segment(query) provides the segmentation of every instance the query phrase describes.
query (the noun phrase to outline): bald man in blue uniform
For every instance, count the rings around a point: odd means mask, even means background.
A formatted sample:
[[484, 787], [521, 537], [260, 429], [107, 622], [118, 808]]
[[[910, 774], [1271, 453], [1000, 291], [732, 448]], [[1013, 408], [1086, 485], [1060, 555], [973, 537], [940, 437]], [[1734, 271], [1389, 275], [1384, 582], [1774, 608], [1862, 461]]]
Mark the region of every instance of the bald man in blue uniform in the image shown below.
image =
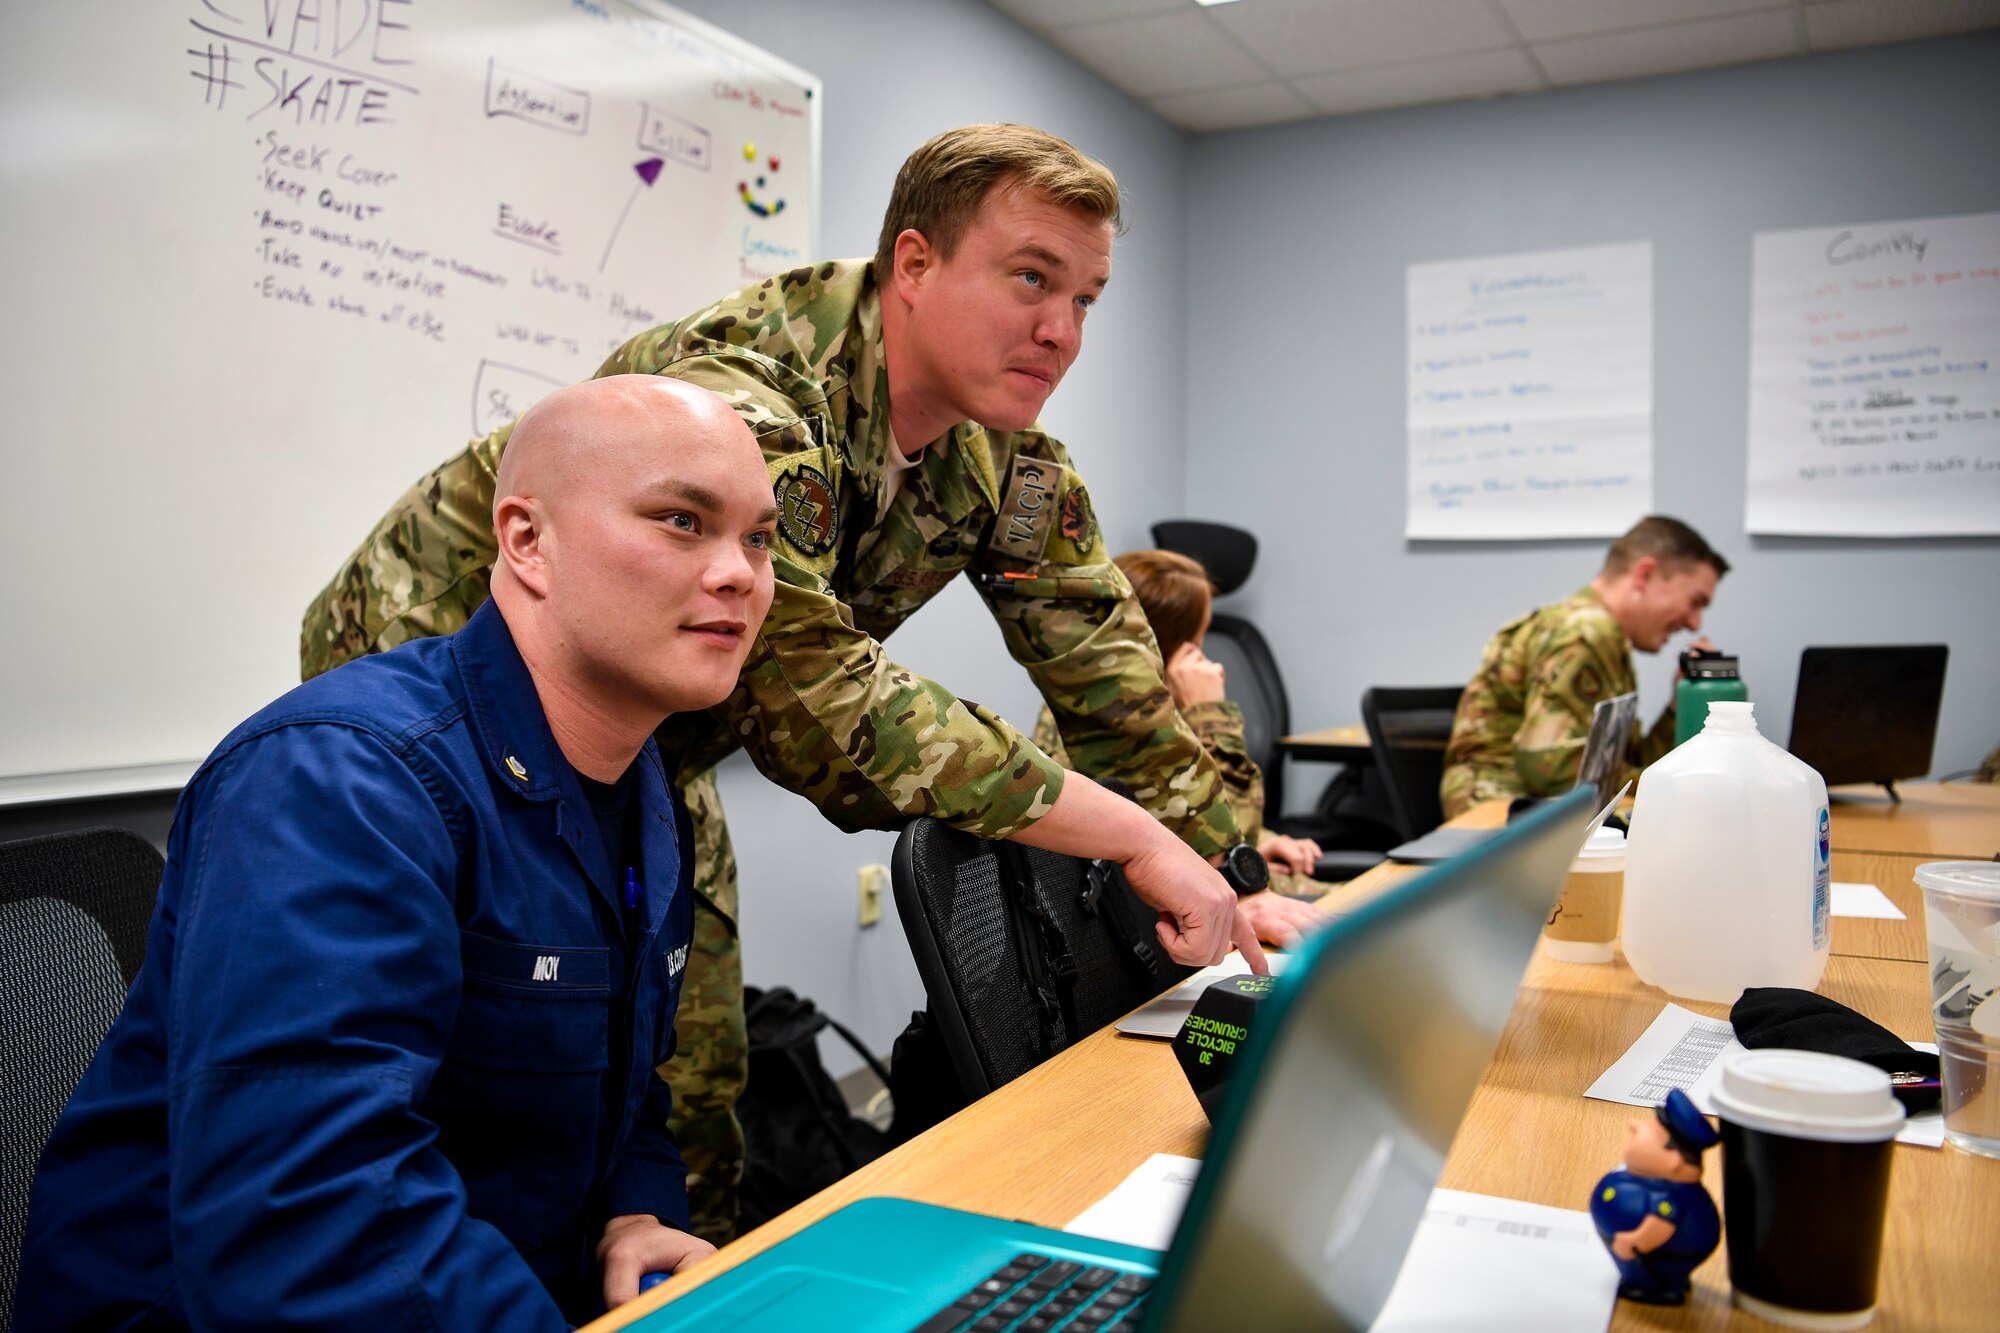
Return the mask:
[[1712, 1253], [1720, 1240], [1720, 1221], [1713, 1200], [1701, 1184], [1703, 1152], [1720, 1138], [1683, 1091], [1674, 1089], [1652, 1117], [1630, 1121], [1624, 1169], [1604, 1175], [1593, 1194], [1590, 1211], [1598, 1233], [1611, 1252], [1621, 1274], [1620, 1297], [1649, 1304], [1676, 1305], [1684, 1303], [1694, 1269]]
[[666, 1130], [669, 1093], [655, 1068], [667, 1059], [693, 924], [688, 827], [651, 736], [669, 713], [715, 705], [732, 689], [772, 598], [772, 495], [759, 448], [737, 414], [710, 392], [669, 378], [601, 379], [551, 394], [522, 419], [498, 479], [494, 517], [500, 548], [490, 600], [459, 633], [354, 662], [294, 690], [230, 733], [189, 783], [177, 813], [145, 962], [124, 1008], [55, 1128], [34, 1181], [14, 1310], [16, 1333], [53, 1329], [562, 1330], [636, 1294], [641, 1274], [683, 1269], [714, 1249], [689, 1233], [684, 1166]]

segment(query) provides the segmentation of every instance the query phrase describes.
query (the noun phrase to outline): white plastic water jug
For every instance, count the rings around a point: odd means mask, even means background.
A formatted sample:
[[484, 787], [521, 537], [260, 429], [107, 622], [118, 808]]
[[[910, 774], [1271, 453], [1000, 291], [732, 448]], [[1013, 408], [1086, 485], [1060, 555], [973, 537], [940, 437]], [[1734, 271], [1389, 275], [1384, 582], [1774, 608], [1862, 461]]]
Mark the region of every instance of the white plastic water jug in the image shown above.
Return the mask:
[[1680, 997], [1728, 1003], [1752, 986], [1817, 987], [1829, 949], [1830, 831], [1826, 784], [1815, 770], [1758, 734], [1749, 702], [1713, 702], [1703, 730], [1644, 771], [1638, 787], [1627, 848], [1622, 935], [1626, 957], [1640, 979]]

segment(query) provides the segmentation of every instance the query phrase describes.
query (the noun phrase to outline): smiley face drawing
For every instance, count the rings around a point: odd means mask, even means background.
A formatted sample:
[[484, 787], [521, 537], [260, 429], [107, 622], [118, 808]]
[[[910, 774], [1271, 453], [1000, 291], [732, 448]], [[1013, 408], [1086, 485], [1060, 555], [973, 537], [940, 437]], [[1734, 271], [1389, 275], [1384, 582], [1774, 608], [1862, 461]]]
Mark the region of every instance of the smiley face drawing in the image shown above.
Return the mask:
[[[753, 194], [750, 179], [739, 180], [738, 190], [740, 198], [748, 210], [756, 216], [769, 218], [783, 212], [786, 201], [781, 197], [768, 202], [761, 201]], [[757, 174], [754, 178], [755, 187], [759, 190], [765, 189], [768, 175], [775, 175], [781, 168], [780, 159], [774, 155], [765, 159], [769, 172]], [[752, 165], [750, 170], [756, 170], [759, 156], [755, 143], [746, 142], [741, 146], [744, 160]]]

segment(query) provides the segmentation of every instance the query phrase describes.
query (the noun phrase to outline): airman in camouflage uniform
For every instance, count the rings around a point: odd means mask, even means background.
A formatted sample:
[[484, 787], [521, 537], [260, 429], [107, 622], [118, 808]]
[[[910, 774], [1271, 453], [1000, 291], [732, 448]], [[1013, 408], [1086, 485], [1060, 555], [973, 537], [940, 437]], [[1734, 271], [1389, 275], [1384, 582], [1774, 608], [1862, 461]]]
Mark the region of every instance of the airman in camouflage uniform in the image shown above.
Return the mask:
[[2000, 747], [1996, 747], [1985, 759], [1979, 769], [1975, 780], [1984, 783], [2000, 783]]
[[[1159, 676], [1157, 646], [1127, 581], [1106, 556], [1088, 495], [1061, 445], [1036, 428], [1001, 432], [962, 420], [927, 445], [910, 471], [893, 478], [883, 294], [868, 260], [805, 266], [752, 285], [677, 323], [636, 336], [597, 372], [666, 374], [706, 386], [735, 405], [762, 444], [779, 507], [775, 600], [731, 697], [710, 712], [674, 715], [658, 735], [694, 818], [701, 903], [680, 1007], [680, 1047], [666, 1074], [675, 1091], [674, 1134], [688, 1165], [697, 1232], [718, 1241], [732, 1235], [743, 1142], [732, 1110], [745, 1073], [736, 871], [711, 769], [740, 745], [768, 778], [806, 797], [843, 830], [890, 827], [924, 814], [994, 839], [1017, 834], [1049, 815], [1063, 790], [1063, 769], [995, 714], [890, 661], [879, 642], [962, 572], [969, 575], [1090, 772], [1123, 780], [1152, 813], [1198, 853], [1215, 854], [1238, 839], [1216, 769], [1181, 720]], [[301, 652], [306, 676], [419, 636], [453, 632], [483, 599], [495, 549], [489, 514], [497, 463], [512, 427], [476, 441], [406, 493], [305, 615]], [[1293, 918], [1257, 915], [1247, 904], [1237, 919], [1281, 937]]]
[[[1659, 516], [1644, 519], [1613, 546], [1598, 577], [1571, 597], [1515, 619], [1494, 635], [1458, 706], [1440, 790], [1445, 815], [1450, 818], [1485, 800], [1558, 794], [1574, 785], [1596, 702], [1637, 690], [1631, 648], [1657, 653], [1675, 629], [1699, 629], [1702, 615], [1727, 564], [1687, 525]], [[1674, 744], [1675, 718], [1671, 704], [1643, 737], [1635, 726], [1627, 760], [1637, 770], [1665, 754]]]

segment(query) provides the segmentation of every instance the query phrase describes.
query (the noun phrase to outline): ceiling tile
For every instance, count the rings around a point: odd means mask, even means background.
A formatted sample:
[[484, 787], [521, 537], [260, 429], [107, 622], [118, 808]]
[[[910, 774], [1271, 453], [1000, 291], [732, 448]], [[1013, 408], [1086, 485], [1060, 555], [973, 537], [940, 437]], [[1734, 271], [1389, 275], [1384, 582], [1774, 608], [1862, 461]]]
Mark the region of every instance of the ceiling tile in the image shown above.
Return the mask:
[[1809, 49], [1821, 51], [1950, 34], [2000, 25], [2000, 0], [1833, 0], [1829, 3], [1808, 3], [1805, 12]]
[[1329, 73], [1292, 80], [1295, 87], [1324, 114], [1339, 114], [1467, 98], [1543, 91], [1549, 86], [1522, 50], [1516, 48], [1385, 67]]
[[1498, 0], [1522, 38], [1530, 42], [1629, 29], [1664, 26], [1688, 21], [1777, 9], [1796, 10], [1798, 0]]
[[1194, 132], [1225, 131], [1310, 118], [1319, 114], [1313, 105], [1284, 83], [1274, 81], [1249, 86], [1179, 94], [1152, 99], [1151, 105], [1159, 114], [1180, 127]]
[[1191, 10], [1194, 0], [986, 0], [991, 6], [1025, 24], [1047, 29], [1157, 13]]
[[1569, 85], [1679, 72], [1804, 53], [1790, 10], [1673, 25], [1667, 27], [1533, 44], [1533, 54], [1556, 85]]
[[1290, 76], [1416, 60], [1512, 45], [1515, 39], [1490, 0], [1248, 0], [1207, 10], [1206, 14], [1278, 73]]
[[1149, 97], [1268, 81], [1274, 74], [1240, 49], [1196, 11], [1112, 21], [1050, 31], [1048, 38], [1131, 95]]

